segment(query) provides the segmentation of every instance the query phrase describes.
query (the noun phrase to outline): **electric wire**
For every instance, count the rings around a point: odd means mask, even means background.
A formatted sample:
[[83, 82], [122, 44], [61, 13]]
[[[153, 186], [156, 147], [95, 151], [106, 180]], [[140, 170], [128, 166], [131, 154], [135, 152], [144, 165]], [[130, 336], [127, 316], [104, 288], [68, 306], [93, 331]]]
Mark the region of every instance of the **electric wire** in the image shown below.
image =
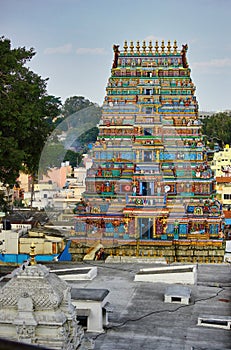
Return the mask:
[[117, 325], [113, 325], [105, 328], [105, 333], [102, 333], [97, 335], [93, 338], [92, 338], [94, 341], [99, 338], [99, 337], [104, 335], [105, 336], [108, 332], [109, 331], [117, 329], [122, 327], [126, 325], [127, 323], [132, 322], [137, 322], [143, 319], [156, 314], [167, 313], [174, 313], [183, 308], [186, 308], [194, 306], [197, 303], [203, 301], [207, 301], [211, 299], [216, 298], [219, 294], [225, 290], [225, 288], [223, 287], [217, 287], [217, 288], [221, 289], [217, 291], [217, 293], [211, 296], [204, 298], [197, 299], [195, 300], [190, 304], [185, 305], [181, 305], [174, 309], [168, 309], [158, 310], [152, 311], [141, 316], [133, 319], [131, 318], [127, 319], [121, 323]]

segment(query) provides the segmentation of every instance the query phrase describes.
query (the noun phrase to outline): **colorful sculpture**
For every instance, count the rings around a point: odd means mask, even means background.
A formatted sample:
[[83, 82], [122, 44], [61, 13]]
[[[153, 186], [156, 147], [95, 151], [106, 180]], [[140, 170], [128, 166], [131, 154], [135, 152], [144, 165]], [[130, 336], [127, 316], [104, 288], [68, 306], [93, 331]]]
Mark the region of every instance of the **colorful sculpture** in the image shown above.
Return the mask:
[[220, 204], [212, 198], [215, 196], [215, 181], [210, 167], [207, 162], [207, 155], [201, 132], [201, 126], [198, 116], [198, 104], [194, 94], [195, 90], [186, 56], [188, 45], [183, 45], [182, 50], [178, 52], [176, 40], [172, 48], [169, 41], [166, 47], [163, 40], [160, 47], [157, 40], [154, 49], [150, 41], [147, 48], [144, 40], [142, 49], [138, 41], [135, 47], [131, 41], [129, 48], [126, 40], [123, 52], [118, 45], [114, 45], [114, 59], [103, 108], [103, 114], [100, 122], [98, 139], [91, 151], [94, 166], [88, 171], [86, 182], [86, 190], [82, 197], [88, 204], [89, 210], [84, 210], [82, 205], [76, 208], [76, 232], [79, 237], [91, 237], [90, 222], [94, 227], [94, 232], [98, 231], [101, 238], [108, 239], [116, 238], [130, 240], [161, 240], [186, 239], [195, 232], [206, 233], [209, 238], [218, 238], [222, 225], [222, 214]]

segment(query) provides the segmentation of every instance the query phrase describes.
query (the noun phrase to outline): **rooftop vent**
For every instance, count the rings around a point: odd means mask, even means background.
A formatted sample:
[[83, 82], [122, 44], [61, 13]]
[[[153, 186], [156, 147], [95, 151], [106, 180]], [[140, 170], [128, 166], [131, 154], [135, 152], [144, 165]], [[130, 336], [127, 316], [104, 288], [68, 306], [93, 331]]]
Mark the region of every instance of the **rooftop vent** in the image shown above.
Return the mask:
[[231, 328], [231, 317], [229, 316], [218, 316], [209, 315], [205, 316], [199, 316], [198, 319], [198, 325], [201, 326], [209, 327], [220, 328], [230, 330]]
[[177, 303], [184, 304], [188, 305], [190, 301], [191, 293], [191, 289], [185, 286], [179, 285], [172, 285], [168, 287], [167, 288], [164, 295], [164, 302], [173, 303]]

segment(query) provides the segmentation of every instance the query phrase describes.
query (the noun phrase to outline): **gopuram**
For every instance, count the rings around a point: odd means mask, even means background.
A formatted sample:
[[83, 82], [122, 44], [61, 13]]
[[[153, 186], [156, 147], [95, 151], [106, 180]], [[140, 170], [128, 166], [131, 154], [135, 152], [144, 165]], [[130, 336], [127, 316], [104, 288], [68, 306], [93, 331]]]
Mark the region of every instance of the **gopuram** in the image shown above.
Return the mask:
[[133, 44], [125, 42], [122, 50], [114, 44], [114, 59], [106, 91], [102, 117], [98, 126], [99, 136], [91, 152], [93, 167], [87, 171], [86, 190], [81, 201], [75, 208], [76, 217], [75, 228], [77, 240], [90, 244], [99, 240], [106, 246], [127, 245], [127, 251], [134, 245], [144, 246], [153, 250], [158, 247], [164, 247], [184, 245], [193, 250], [190, 254], [195, 256], [195, 244], [214, 246], [222, 246], [222, 208], [220, 202], [216, 199], [214, 175], [207, 161], [207, 154], [201, 131], [201, 125], [198, 115], [198, 104], [195, 94], [195, 86], [191, 78], [191, 73], [186, 56], [188, 45], [183, 45], [179, 50], [175, 40], [173, 44], [156, 41], [154, 47], [151, 41]]

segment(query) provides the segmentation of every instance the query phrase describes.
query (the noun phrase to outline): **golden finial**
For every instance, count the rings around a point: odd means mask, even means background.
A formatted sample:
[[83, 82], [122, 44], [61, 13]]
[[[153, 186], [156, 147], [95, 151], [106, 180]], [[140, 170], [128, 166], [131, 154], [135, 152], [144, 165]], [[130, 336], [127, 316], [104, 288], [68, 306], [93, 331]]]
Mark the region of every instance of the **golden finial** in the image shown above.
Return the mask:
[[170, 54], [171, 52], [171, 44], [169, 39], [167, 47], [167, 54]]
[[164, 43], [164, 39], [163, 41], [162, 39], [161, 50], [162, 55], [164, 52], [165, 47]]
[[146, 43], [147, 42], [143, 41], [142, 50], [143, 48], [143, 53], [146, 53]]
[[152, 53], [152, 47], [153, 49], [152, 42], [153, 41], [149, 41], [149, 47], [148, 45], [149, 51], [149, 53]]
[[177, 42], [175, 39], [174, 41], [173, 50], [174, 48], [173, 54], [177, 54]]
[[131, 41], [130, 44], [130, 53], [133, 54], [134, 54], [134, 48], [133, 41]]
[[138, 40], [137, 42], [136, 48], [137, 50], [138, 55], [140, 52], [140, 45]]
[[158, 41], [156, 39], [155, 49], [155, 53], [158, 54], [159, 44], [158, 46]]
[[35, 255], [36, 257], [35, 250], [35, 246], [34, 242], [32, 242], [30, 248], [30, 254], [29, 252], [30, 258], [30, 265], [36, 265]]
[[127, 54], [128, 44], [127, 46], [127, 42], [125, 39], [124, 44], [124, 53]]

